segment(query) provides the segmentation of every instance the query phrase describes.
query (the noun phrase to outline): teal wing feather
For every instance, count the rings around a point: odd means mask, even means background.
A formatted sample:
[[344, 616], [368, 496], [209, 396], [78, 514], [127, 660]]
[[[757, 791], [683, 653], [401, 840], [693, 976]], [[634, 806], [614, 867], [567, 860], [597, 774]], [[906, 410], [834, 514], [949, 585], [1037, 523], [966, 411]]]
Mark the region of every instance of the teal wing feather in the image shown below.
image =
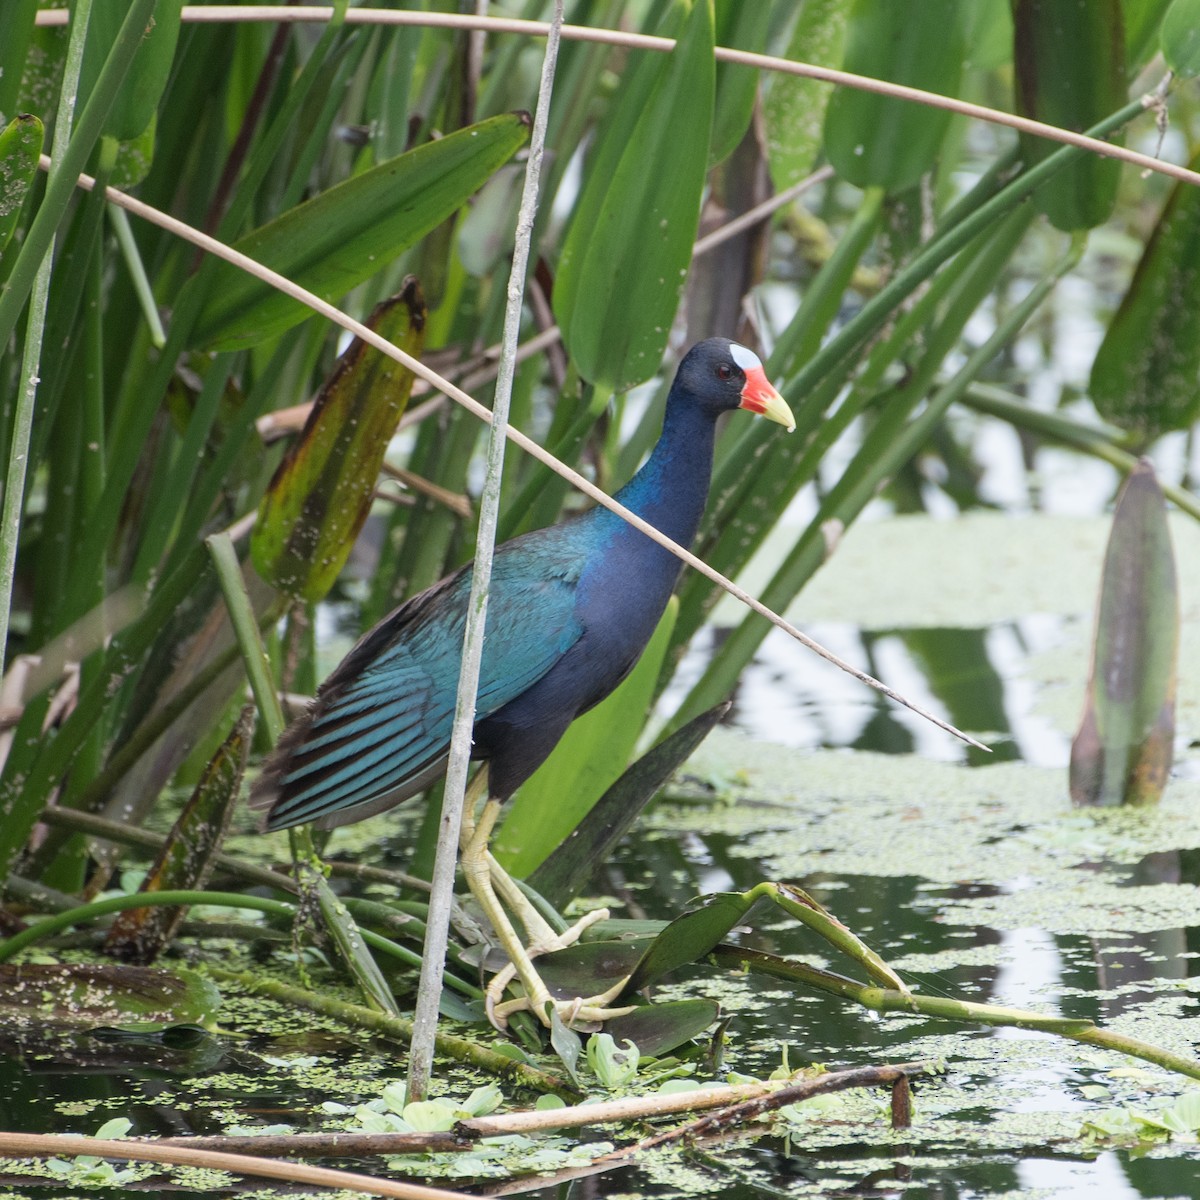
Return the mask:
[[[470, 566], [402, 605], [364, 637], [321, 687], [311, 709], [287, 730], [253, 790], [252, 804], [269, 808], [267, 828], [283, 828], [311, 820], [330, 827], [388, 808], [425, 787], [441, 771], [450, 741], [471, 581]], [[494, 562], [477, 700], [477, 719], [494, 713], [544, 676], [584, 632], [575, 612], [576, 588], [585, 563], [578, 524], [539, 531], [498, 548]]]

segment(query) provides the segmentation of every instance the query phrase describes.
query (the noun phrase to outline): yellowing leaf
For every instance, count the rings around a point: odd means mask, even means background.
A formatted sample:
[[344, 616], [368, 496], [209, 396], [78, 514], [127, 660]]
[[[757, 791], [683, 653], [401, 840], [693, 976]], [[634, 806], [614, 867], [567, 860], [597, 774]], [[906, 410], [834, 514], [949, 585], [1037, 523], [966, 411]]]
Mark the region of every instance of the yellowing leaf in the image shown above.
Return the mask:
[[1091, 675], [1083, 721], [1071, 748], [1070, 791], [1076, 804], [1107, 805], [1156, 802], [1162, 794], [1172, 762], [1179, 617], [1175, 567], [1162, 492], [1147, 459], [1129, 475], [1118, 501], [1104, 564]]
[[[286, 594], [314, 601], [324, 596], [336, 579], [367, 516], [387, 446], [410, 395], [414, 376], [405, 368], [356, 338], [344, 353], [317, 398], [303, 430], [282, 461], [263, 497], [251, 544], [253, 562], [260, 575]], [[402, 293], [378, 305], [367, 325], [414, 357], [420, 354], [425, 324], [425, 308], [418, 282], [410, 276]]]

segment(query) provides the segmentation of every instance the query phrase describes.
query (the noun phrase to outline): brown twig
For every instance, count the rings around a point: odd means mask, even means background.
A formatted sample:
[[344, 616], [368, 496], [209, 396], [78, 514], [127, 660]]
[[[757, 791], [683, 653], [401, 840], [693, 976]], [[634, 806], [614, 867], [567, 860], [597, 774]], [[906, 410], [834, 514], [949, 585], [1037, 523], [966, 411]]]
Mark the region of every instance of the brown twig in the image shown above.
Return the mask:
[[[828, 1073], [799, 1081], [774, 1091], [725, 1108], [717, 1112], [598, 1158], [597, 1162], [621, 1161], [647, 1149], [678, 1141], [688, 1141], [742, 1126], [771, 1111], [821, 1095], [849, 1089], [893, 1085], [893, 1124], [897, 1115], [896, 1086], [915, 1077], [928, 1077], [941, 1069], [925, 1061], [900, 1064], [863, 1067]], [[900, 1109], [901, 1118], [907, 1117], [907, 1106]]]
[[0, 1154], [9, 1157], [92, 1156], [129, 1161], [151, 1162], [166, 1166], [190, 1166], [305, 1184], [404, 1200], [472, 1200], [466, 1193], [370, 1177], [363, 1174], [274, 1160], [256, 1156], [221, 1153], [159, 1142], [147, 1143], [128, 1140], [99, 1139], [68, 1134], [35, 1134], [0, 1132]]
[[549, 1110], [528, 1110], [459, 1121], [452, 1131], [429, 1133], [338, 1133], [247, 1136], [220, 1136], [158, 1139], [152, 1144], [188, 1146], [239, 1153], [252, 1153], [296, 1157], [322, 1157], [380, 1155], [457, 1151], [468, 1148], [481, 1138], [547, 1132], [602, 1124], [623, 1123], [726, 1106], [771, 1094], [777, 1085], [769, 1082], [700, 1088], [687, 1092], [632, 1097]]

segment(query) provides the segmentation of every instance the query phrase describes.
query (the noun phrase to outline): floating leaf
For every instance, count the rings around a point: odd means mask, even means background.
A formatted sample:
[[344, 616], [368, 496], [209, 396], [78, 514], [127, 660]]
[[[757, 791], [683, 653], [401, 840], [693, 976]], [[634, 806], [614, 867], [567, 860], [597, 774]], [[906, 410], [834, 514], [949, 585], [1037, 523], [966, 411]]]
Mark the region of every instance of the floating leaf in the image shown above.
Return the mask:
[[[325, 596], [337, 578], [368, 515], [386, 449], [409, 398], [414, 377], [409, 370], [356, 338], [345, 351], [317, 397], [303, 431], [290, 447], [264, 494], [251, 543], [253, 562], [260, 575], [288, 595], [315, 602]], [[424, 301], [417, 281], [410, 276], [401, 294], [379, 304], [367, 321], [368, 326], [415, 357], [421, 352], [426, 318]]]
[[1103, 570], [1092, 667], [1083, 721], [1071, 748], [1070, 785], [1072, 798], [1076, 804], [1105, 805], [1157, 803], [1165, 786], [1172, 761], [1179, 618], [1175, 568], [1163, 497], [1150, 462], [1144, 459], [1127, 479], [1117, 504]]
[[36, 176], [44, 137], [43, 123], [35, 116], [23, 114], [14, 118], [0, 134], [0, 255], [4, 251], [16, 229], [24, 203], [33, 180]]
[[[460, 208], [525, 141], [529, 122], [527, 113], [503, 114], [428, 143], [348, 179], [287, 212], [235, 243], [236, 250], [284, 275], [328, 301], [335, 301], [386, 265]], [[195, 330], [194, 343], [219, 349], [243, 349], [284, 331], [310, 315], [310, 309], [229, 264], [216, 262], [204, 281], [209, 287]]]
[[[1181, 182], [1176, 184], [1094, 360], [1090, 380], [1091, 396], [1100, 415], [1149, 442], [1166, 431], [1188, 428], [1200, 412], [1200, 312], [1195, 300], [1200, 291], [1200, 189]], [[1190, 162], [1191, 169], [1200, 167], [1199, 153]]]
[[610, 1090], [626, 1086], [636, 1078], [640, 1055], [638, 1045], [628, 1040], [619, 1046], [610, 1033], [596, 1033], [589, 1038], [586, 1048], [586, 1053], [588, 1068], [604, 1087]]
[[672, 597], [647, 647], [631, 673], [609, 697], [573, 723], [544, 764], [520, 790], [492, 844], [492, 852], [511, 873], [522, 878], [532, 873], [568, 838], [623, 773], [639, 737], [670, 640], [678, 605]]
[[[147, 892], [201, 889], [209, 878], [239, 795], [254, 725], [254, 706], [245, 706], [230, 733], [209, 762], [139, 891]], [[152, 962], [170, 942], [188, 912], [186, 908], [162, 905], [128, 910], [116, 916], [105, 943], [106, 951], [120, 959], [141, 964]]]
[[[1017, 110], [1022, 114], [1052, 125], [1076, 131], [1085, 130], [1124, 104], [1126, 88], [1123, 21], [1120, 0], [1090, 0], [1082, 5], [1076, 0], [1013, 0]], [[1034, 192], [1034, 203], [1056, 228], [1066, 231], [1094, 228], [1112, 215], [1121, 165], [1112, 159], [1088, 153], [1075, 159]], [[1037, 164], [1057, 150], [1059, 144], [1040, 137], [1021, 135], [1022, 155], [1028, 165]]]
[[169, 1025], [212, 1021], [221, 1002], [220, 994], [210, 980], [183, 969], [166, 970], [125, 965], [53, 964], [0, 965], [0, 1016], [6, 1026], [58, 1024], [79, 1028], [114, 1026], [145, 1031]]
[[563, 999], [600, 994], [631, 973], [652, 939], [644, 936], [620, 940], [602, 940], [578, 942], [571, 946], [538, 959], [539, 973], [556, 998]]
[[[934, 167], [949, 123], [949, 112], [852, 88], [838, 88], [831, 99], [825, 121], [826, 154], [840, 176], [860, 187], [879, 186], [890, 192], [901, 191], [917, 183], [921, 176]], [[898, 4], [891, 0], [856, 0], [848, 15], [844, 67], [847, 71], [952, 96], [957, 95], [964, 52], [957, 0], [923, 0], [918, 4]]]
[[712, 0], [696, 0], [673, 52], [655, 66], [659, 76], [647, 100], [631, 91], [619, 115], [623, 118], [636, 102], [636, 123], [625, 142], [614, 147], [610, 137], [604, 148], [618, 157], [613, 168], [594, 162], [563, 247], [553, 298], [554, 311], [571, 358], [584, 378], [609, 391], [623, 391], [650, 378], [658, 370], [679, 302], [699, 222], [713, 118], [714, 78], [714, 24]]

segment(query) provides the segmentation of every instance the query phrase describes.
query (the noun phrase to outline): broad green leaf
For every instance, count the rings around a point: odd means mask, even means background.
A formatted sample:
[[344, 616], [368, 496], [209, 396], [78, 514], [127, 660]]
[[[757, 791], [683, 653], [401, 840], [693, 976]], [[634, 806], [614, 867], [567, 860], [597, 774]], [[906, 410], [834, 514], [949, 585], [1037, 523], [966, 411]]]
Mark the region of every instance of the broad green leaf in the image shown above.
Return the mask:
[[[1094, 360], [1090, 378], [1090, 392], [1099, 415], [1148, 442], [1167, 431], [1188, 428], [1200, 413], [1200, 313], [1195, 297], [1200, 294], [1200, 189], [1180, 182], [1174, 188]], [[1190, 162], [1191, 169], [1200, 167], [1199, 153]]]
[[22, 73], [27, 61], [30, 43], [34, 33], [38, 0], [6, 0], [0, 7], [0, 122], [13, 119], [17, 112], [17, 101], [21, 91]]
[[859, 964], [874, 982], [884, 987], [906, 992], [903, 982], [883, 960], [809, 895], [795, 885], [765, 881], [742, 893], [720, 893], [703, 898], [697, 906], [670, 923], [651, 943], [629, 977], [622, 994], [628, 996], [678, 968], [707, 956], [736, 925], [745, 920], [762, 900], [769, 900], [818, 934], [828, 943]]
[[[1069, 130], [1082, 131], [1123, 105], [1126, 97], [1124, 30], [1120, 0], [1091, 0], [1083, 6], [1075, 0], [1013, 0], [1016, 107], [1021, 114]], [[1104, 222], [1113, 211], [1120, 170], [1118, 161], [1089, 153], [1066, 166], [1034, 193], [1034, 203], [1056, 228], [1066, 231], [1089, 229]], [[1028, 166], [1040, 162], [1058, 149], [1058, 144], [1043, 138], [1021, 135], [1022, 154]]]
[[[183, 0], [157, 0], [152, 18], [147, 25], [130, 74], [106, 120], [104, 132], [120, 141], [130, 141], [141, 136], [154, 116], [171, 69], [180, 26]], [[102, 66], [117, 37], [125, 14], [125, 5], [104, 2], [92, 5], [80, 85], [80, 96], [85, 99], [90, 93]]]
[[638, 106], [636, 121], [611, 174], [593, 163], [562, 251], [553, 300], [564, 343], [581, 376], [604, 390], [623, 391], [651, 377], [659, 367], [679, 302], [697, 229], [713, 120], [714, 77], [712, 0], [696, 0], [672, 54], [658, 64], [658, 78], [647, 100]]
[[972, 4], [963, 7], [962, 12], [964, 41], [966, 52], [964, 67], [969, 72], [983, 72], [1009, 67], [1012, 61], [1013, 45], [1012, 18], [1009, 0], [973, 0]]
[[[731, 154], [746, 133], [754, 110], [759, 84], [759, 69], [723, 61], [716, 66], [714, 114], [709, 160], [710, 167], [720, 163]], [[761, 54], [765, 49], [771, 13], [771, 4], [748, 4], [741, 0], [715, 0], [715, 38], [718, 45]]]
[[[247, 235], [235, 244], [236, 249], [298, 283], [330, 302], [341, 298], [459, 209], [526, 141], [529, 119], [525, 113], [501, 115], [425, 144], [335, 186]], [[216, 263], [208, 280], [209, 288], [194, 334], [194, 344], [221, 349], [243, 349], [284, 331], [310, 315], [310, 310], [227, 263]]]
[[1160, 48], [1160, 38], [1162, 19], [1173, 0], [1123, 0], [1122, 9], [1124, 18], [1125, 44], [1129, 71], [1132, 77]]
[[633, 671], [608, 698], [574, 722], [552, 753], [514, 799], [492, 844], [492, 852], [510, 872], [520, 878], [529, 875], [566, 839], [625, 770], [642, 728], [679, 608], [672, 597], [646, 649]]
[[[368, 515], [387, 446], [406, 405], [414, 379], [410, 371], [356, 338], [345, 351], [314, 403], [303, 431], [290, 447], [263, 496], [251, 543], [253, 562], [261, 576], [289, 595], [314, 602], [325, 596], [337, 578]], [[414, 356], [421, 352], [425, 325], [425, 304], [416, 280], [410, 277], [402, 293], [378, 305], [367, 325]]]
[[35, 116], [23, 114], [14, 118], [0, 135], [0, 255], [2, 255], [14, 232], [30, 187], [36, 175], [44, 137], [43, 123]]
[[1162, 493], [1149, 460], [1143, 460], [1128, 478], [1118, 500], [1104, 563], [1092, 666], [1083, 721], [1071, 748], [1070, 791], [1075, 804], [1105, 805], [1156, 803], [1165, 787], [1172, 760], [1179, 631], [1179, 607], [1174, 560]]
[[[825, 119], [825, 152], [840, 176], [860, 187], [879, 186], [892, 193], [911, 187], [935, 165], [951, 116], [944, 111], [851, 88], [838, 88], [831, 99]], [[957, 0], [924, 0], [919, 4], [898, 4], [891, 0], [855, 0], [848, 15], [844, 67], [847, 71], [952, 96], [958, 93], [964, 51]]]
[[[796, 75], [771, 72], [764, 102], [764, 119], [769, 167], [774, 187], [779, 191], [798, 182], [812, 172], [822, 145], [822, 129], [826, 110], [834, 85]], [[846, 23], [851, 0], [807, 0], [795, 25], [785, 56], [789, 60], [836, 68], [841, 66]]]
[[1169, 67], [1180, 77], [1187, 78], [1200, 74], [1200, 0], [1174, 0], [1163, 21], [1160, 34], [1163, 55]]
[[[238, 799], [254, 725], [254, 707], [245, 706], [231, 731], [211, 759], [139, 890], [143, 892], [203, 889], [211, 872]], [[121, 960], [144, 964], [152, 962], [170, 942], [189, 910], [183, 907], [158, 906], [127, 910], [117, 915], [105, 941], [105, 951]]]
[[132, 139], [121, 141], [118, 146], [116, 160], [110, 179], [112, 186], [125, 190], [134, 188], [146, 178], [152, 165], [157, 131], [157, 116], [155, 112], [141, 134]]
[[[16, 4], [0, 3], [0, 32], [4, 37], [0, 42], [0, 52], [5, 70], [0, 82], [0, 93], [8, 100], [4, 115], [11, 116], [21, 112], [39, 114], [48, 125], [56, 111], [69, 33], [69, 28], [62, 26], [33, 26], [32, 30], [25, 27], [24, 0], [17, 0]], [[68, 7], [68, 0], [54, 0], [34, 7], [64, 9]], [[15, 61], [15, 75], [9, 75], [9, 61]]]
[[649, 802], [728, 711], [730, 703], [724, 702], [705, 712], [661, 742], [630, 766], [610, 787], [565, 840], [560, 843], [529, 877], [529, 884], [554, 905], [560, 907], [586, 889], [596, 866], [603, 862]]

